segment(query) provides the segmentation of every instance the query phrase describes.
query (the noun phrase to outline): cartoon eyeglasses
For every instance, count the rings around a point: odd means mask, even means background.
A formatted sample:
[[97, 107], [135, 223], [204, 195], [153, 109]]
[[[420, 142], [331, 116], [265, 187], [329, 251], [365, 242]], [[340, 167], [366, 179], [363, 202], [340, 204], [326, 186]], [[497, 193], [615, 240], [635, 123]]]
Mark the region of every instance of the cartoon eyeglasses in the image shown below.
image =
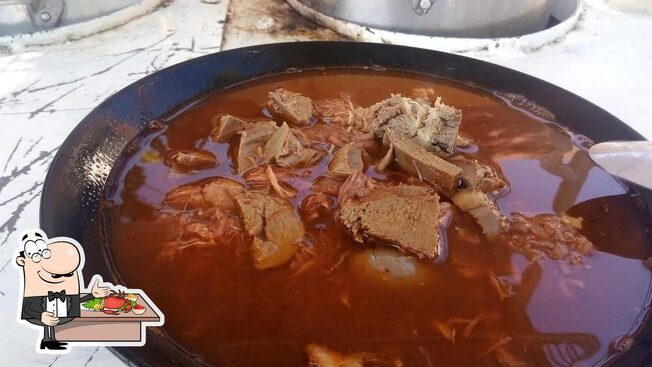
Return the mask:
[[47, 247], [47, 245], [44, 240], [38, 239], [35, 241], [30, 240], [25, 243], [24, 247], [26, 256], [31, 258], [33, 262], [37, 263], [44, 259], [49, 259], [51, 256], [51, 251]]

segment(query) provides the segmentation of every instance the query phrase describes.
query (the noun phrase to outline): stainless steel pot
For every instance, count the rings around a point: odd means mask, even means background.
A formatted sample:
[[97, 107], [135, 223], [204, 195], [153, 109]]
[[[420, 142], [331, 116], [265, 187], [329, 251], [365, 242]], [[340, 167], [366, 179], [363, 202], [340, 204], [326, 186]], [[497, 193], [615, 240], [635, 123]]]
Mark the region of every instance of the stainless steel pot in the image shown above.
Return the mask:
[[0, 0], [0, 36], [28, 33], [52, 29], [56, 27], [70, 25], [105, 16], [143, 1], [144, 0], [122, 0], [100, 1], [76, 0]]
[[513, 37], [538, 31], [544, 29], [550, 17], [550, 5], [554, 0], [354, 0], [298, 0], [303, 4], [321, 13], [341, 20], [379, 29], [432, 36], [487, 38], [496, 37]]

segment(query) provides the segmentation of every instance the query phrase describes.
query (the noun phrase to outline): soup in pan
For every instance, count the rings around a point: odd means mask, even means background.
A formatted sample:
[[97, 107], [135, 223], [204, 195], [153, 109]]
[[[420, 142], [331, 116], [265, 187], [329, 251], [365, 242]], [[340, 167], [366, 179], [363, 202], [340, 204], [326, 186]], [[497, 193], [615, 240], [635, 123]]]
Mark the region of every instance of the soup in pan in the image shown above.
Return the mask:
[[642, 198], [591, 162], [585, 148], [591, 141], [571, 132], [549, 112], [519, 96], [484, 90], [447, 80], [396, 72], [346, 69], [309, 71], [266, 77], [206, 97], [160, 121], [155, 121], [127, 147], [107, 186], [101, 215], [114, 267], [125, 284], [145, 289], [166, 315], [165, 334], [206, 363], [222, 366], [561, 366], [602, 364], [629, 345], [648, 310], [650, 283], [650, 218]]

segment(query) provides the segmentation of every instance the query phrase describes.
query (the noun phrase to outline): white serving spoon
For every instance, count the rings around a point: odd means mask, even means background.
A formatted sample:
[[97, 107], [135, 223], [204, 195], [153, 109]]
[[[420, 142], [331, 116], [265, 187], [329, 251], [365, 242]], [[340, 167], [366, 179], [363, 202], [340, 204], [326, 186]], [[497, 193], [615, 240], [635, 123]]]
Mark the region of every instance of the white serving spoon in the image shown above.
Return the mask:
[[589, 150], [589, 155], [594, 162], [610, 173], [617, 176], [652, 190], [652, 142], [648, 141], [615, 141], [595, 144]]

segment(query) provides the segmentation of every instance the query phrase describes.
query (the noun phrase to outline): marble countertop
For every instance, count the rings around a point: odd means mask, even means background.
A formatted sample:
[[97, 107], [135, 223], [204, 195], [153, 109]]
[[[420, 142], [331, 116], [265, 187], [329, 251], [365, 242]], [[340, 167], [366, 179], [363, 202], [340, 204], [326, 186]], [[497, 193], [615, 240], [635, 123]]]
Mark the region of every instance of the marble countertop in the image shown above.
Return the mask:
[[[2, 327], [0, 350], [5, 365], [80, 366], [119, 366], [125, 364], [104, 347], [75, 347], [71, 353], [59, 356], [34, 354], [39, 332], [16, 323], [18, 292], [18, 271], [13, 267], [18, 231], [38, 226], [39, 199], [44, 178], [51, 160], [64, 139], [81, 119], [108, 96], [141, 77], [173, 64], [219, 50], [261, 43], [309, 40], [342, 40], [343, 36], [303, 20], [282, 0], [176, 0], [162, 1], [145, 15], [139, 14], [124, 25], [116, 24], [101, 32], [73, 40], [46, 45], [25, 46], [15, 40], [4, 45], [0, 39], [0, 210], [0, 323]], [[578, 23], [566, 36], [533, 52], [488, 50], [464, 54], [516, 69], [566, 88], [609, 111], [637, 130], [648, 139], [652, 139], [652, 42], [652, 17], [610, 13], [586, 5]]]

